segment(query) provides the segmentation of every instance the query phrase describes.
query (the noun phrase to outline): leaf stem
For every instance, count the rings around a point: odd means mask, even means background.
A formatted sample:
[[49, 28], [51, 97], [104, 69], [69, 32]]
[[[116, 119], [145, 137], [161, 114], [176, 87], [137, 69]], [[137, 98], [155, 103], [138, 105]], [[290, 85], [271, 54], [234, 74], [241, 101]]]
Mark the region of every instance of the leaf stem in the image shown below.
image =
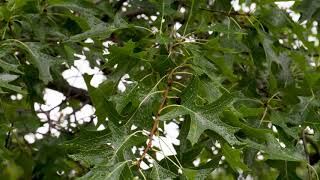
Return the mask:
[[147, 180], [143, 172], [142, 172], [140, 168], [139, 167], [139, 172], [142, 176], [144, 180]]
[[266, 107], [265, 107], [262, 117], [260, 120], [259, 127], [261, 126], [262, 122], [263, 122], [268, 110], [268, 106]]
[[160, 27], [160, 31], [159, 32], [161, 36], [162, 33], [163, 22], [164, 16], [164, 0], [162, 3], [162, 7], [161, 18]]
[[194, 6], [194, 0], [192, 0], [192, 2], [189, 15], [188, 19], [186, 23], [186, 25], [184, 29], [183, 36], [185, 36], [186, 31], [190, 20], [191, 18]]
[[173, 73], [174, 75], [178, 74], [182, 74], [193, 75], [193, 73], [187, 72], [177, 72]]
[[135, 27], [133, 28], [143, 29], [147, 31], [148, 31], [153, 34], [153, 31], [145, 27], [141, 26], [138, 26], [136, 25], [132, 27]]
[[176, 91], [181, 93], [182, 91], [175, 87], [172, 87], [172, 90]]
[[306, 165], [311, 168], [314, 172], [317, 178], [317, 180], [319, 180], [319, 177], [317, 172], [313, 166], [309, 164]]
[[180, 107], [182, 105], [172, 104], [171, 105], [165, 106], [161, 109], [160, 108], [160, 113], [164, 110], [171, 107]]

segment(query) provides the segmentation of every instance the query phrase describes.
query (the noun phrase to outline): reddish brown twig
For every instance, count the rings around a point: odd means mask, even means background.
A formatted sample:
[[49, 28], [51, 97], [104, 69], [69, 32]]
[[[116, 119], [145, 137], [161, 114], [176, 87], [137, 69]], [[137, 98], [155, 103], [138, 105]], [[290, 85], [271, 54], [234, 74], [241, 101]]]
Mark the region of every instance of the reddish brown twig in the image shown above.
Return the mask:
[[148, 143], [143, 153], [137, 163], [138, 168], [140, 168], [140, 165], [142, 161], [145, 157], [150, 148], [151, 148], [152, 144], [153, 137], [155, 134], [157, 130], [160, 119], [160, 114], [162, 109], [163, 109], [167, 102], [168, 98], [169, 90], [170, 92], [173, 83], [172, 76], [173, 71], [171, 71], [168, 77], [167, 86], [168, 87], [164, 90], [162, 103], [160, 105], [155, 118], [152, 129], [151, 129], [148, 140]]

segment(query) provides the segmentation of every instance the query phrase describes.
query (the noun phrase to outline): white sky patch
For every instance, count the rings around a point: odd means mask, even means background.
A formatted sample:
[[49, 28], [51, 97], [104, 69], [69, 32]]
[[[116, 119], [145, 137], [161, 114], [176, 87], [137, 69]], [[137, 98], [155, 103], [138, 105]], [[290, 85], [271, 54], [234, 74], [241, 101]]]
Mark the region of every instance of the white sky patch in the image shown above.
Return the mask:
[[250, 10], [250, 12], [254, 12], [256, 9], [256, 3], [252, 3], [249, 8]]
[[157, 16], [152, 15], [151, 17], [150, 15], [150, 19], [153, 21], [156, 21], [157, 17]]
[[[48, 120], [48, 119], [45, 113], [38, 113], [37, 115], [40, 119], [40, 121], [45, 122]], [[36, 109], [36, 111], [37, 111], [37, 110]]]
[[95, 74], [99, 72], [99, 69], [97, 67], [91, 68], [90, 65], [89, 61], [85, 59], [78, 59], [80, 60], [76, 60], [74, 61], [74, 65], [78, 70], [78, 71], [82, 73], [82, 74], [86, 73], [90, 75], [91, 75]]
[[62, 114], [60, 112], [60, 107], [56, 107], [58, 108], [54, 108], [54, 109], [50, 111], [49, 116], [50, 114], [50, 119], [53, 121], [59, 121], [62, 116]]
[[61, 113], [66, 114], [71, 114], [73, 111], [72, 107], [67, 107], [63, 109], [62, 108]]
[[196, 167], [198, 167], [200, 164], [200, 158], [197, 158], [197, 159], [193, 161], [193, 165]]
[[[59, 105], [66, 97], [61, 93], [57, 91], [47, 88], [44, 91], [44, 96], [43, 98], [45, 102], [45, 104], [41, 105], [41, 109], [45, 111], [52, 109], [54, 107]], [[39, 104], [34, 106], [38, 108], [36, 109], [40, 109]]]
[[305, 130], [306, 130], [308, 134], [314, 134], [314, 130], [308, 126], [307, 126]]
[[121, 90], [119, 91], [123, 92], [127, 89], [126, 88], [125, 84], [121, 81], [120, 81], [117, 88], [119, 89], [117, 90]]
[[157, 34], [155, 33], [159, 32], [158, 28], [154, 26], [151, 28], [153, 34]]
[[231, 3], [232, 6], [235, 11], [239, 11], [241, 8], [240, 3], [239, 5], [239, 0], [232, 0]]
[[176, 22], [174, 25], [174, 30], [179, 30], [182, 25], [180, 22]]
[[101, 131], [105, 129], [105, 127], [102, 123], [97, 129], [97, 131]]
[[286, 148], [286, 145], [282, 142], [279, 143], [282, 148]]
[[18, 94], [16, 95], [17, 99], [17, 100], [21, 100], [23, 97], [23, 95], [22, 94]]
[[15, 100], [13, 101], [17, 100], [17, 97], [15, 95], [12, 95], [10, 96], [11, 100]]
[[119, 91], [124, 92], [126, 90], [126, 86], [124, 85], [134, 83], [131, 81], [126, 79], [128, 79], [131, 77], [127, 74], [126, 73], [123, 77], [122, 76], [118, 85], [118, 90], [121, 90]]
[[214, 146], [220, 149], [221, 147], [221, 145], [217, 140], [214, 145], [216, 145]]
[[140, 168], [144, 170], [146, 170], [150, 168], [144, 161], [141, 161]]
[[24, 136], [24, 138], [29, 144], [30, 144], [34, 143], [36, 139], [35, 135], [31, 133], [27, 134]]
[[87, 87], [85, 82], [80, 71], [74, 67], [72, 66], [70, 69], [66, 70], [62, 73], [63, 76], [71, 86], [72, 86], [86, 90], [87, 90]]
[[186, 12], [186, 8], [185, 7], [181, 7], [179, 10], [180, 13], [184, 14]]
[[52, 128], [51, 131], [51, 135], [56, 136], [54, 137], [59, 137], [60, 136], [60, 132], [56, 129]]
[[83, 47], [83, 51], [89, 51], [91, 50], [87, 47]]
[[44, 134], [48, 133], [49, 129], [49, 125], [50, 124], [46, 123], [41, 127], [39, 127], [36, 131], [37, 133]]
[[90, 85], [96, 88], [104, 81], [107, 79], [105, 75], [102, 75], [104, 74], [100, 71], [101, 72], [96, 73], [92, 78], [90, 82]]
[[109, 48], [110, 45], [114, 45], [115, 43], [111, 41], [105, 41], [104, 43], [103, 41], [103, 46], [107, 48]]
[[157, 136], [159, 137], [154, 137], [153, 143], [153, 147], [154, 146], [160, 149], [161, 151], [156, 153], [160, 153], [161, 154], [157, 155], [157, 158], [159, 161], [158, 156], [159, 158], [163, 157], [164, 159], [164, 155], [166, 156], [175, 155], [177, 154], [174, 147], [172, 142], [170, 138], [165, 137], [161, 136]]
[[166, 136], [167, 139], [171, 139], [169, 140], [173, 143], [172, 144], [176, 145], [180, 145], [180, 141], [177, 139], [179, 135], [179, 127], [176, 123], [172, 122], [169, 123], [164, 125], [164, 132]]
[[241, 4], [241, 8], [245, 13], [249, 13], [250, 11], [250, 7], [248, 6], [244, 3]]
[[94, 118], [93, 121], [94, 125], [96, 126], [98, 122], [98, 118]]
[[90, 38], [87, 39], [83, 42], [88, 43], [94, 43], [94, 41]]
[[274, 3], [281, 9], [288, 9], [294, 5], [295, 1], [278, 1]]
[[276, 133], [278, 133], [277, 129], [273, 124], [272, 126], [272, 131]]
[[260, 161], [264, 159], [264, 156], [260, 154], [261, 155], [257, 155], [257, 160], [261, 160]]
[[91, 116], [95, 113], [95, 108], [92, 106], [88, 104], [87, 104], [83, 106], [79, 112], [78, 110], [75, 114], [77, 118], [76, 117], [77, 121], [79, 119], [83, 119], [87, 118]]
[[300, 20], [301, 15], [300, 14], [293, 11], [289, 9], [285, 10], [288, 12], [290, 17], [291, 17], [294, 22], [298, 22], [299, 18]]
[[43, 135], [38, 133], [35, 134], [36, 139], [43, 139]]

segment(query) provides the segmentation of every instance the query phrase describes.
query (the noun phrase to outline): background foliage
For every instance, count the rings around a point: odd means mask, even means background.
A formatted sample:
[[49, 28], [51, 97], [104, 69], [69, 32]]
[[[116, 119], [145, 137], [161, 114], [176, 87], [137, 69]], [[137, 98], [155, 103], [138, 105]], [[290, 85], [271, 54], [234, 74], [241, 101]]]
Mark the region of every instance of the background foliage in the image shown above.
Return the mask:
[[[212, 0], [117, 0], [1, 0], [0, 5], [0, 100], [0, 179], [67, 179], [79, 177], [83, 179], [242, 179], [317, 179], [319, 170], [320, 110], [320, 83], [318, 26], [320, 3], [315, 0], [296, 1], [290, 9], [280, 9], [273, 0], [242, 1]], [[74, 66], [75, 53], [85, 55], [91, 66], [99, 69], [107, 78], [97, 87], [91, 86], [92, 74], [83, 74], [87, 87], [83, 89], [70, 85], [62, 75], [64, 71]], [[165, 126], [173, 122], [178, 128], [178, 142], [173, 145], [175, 153], [163, 155], [164, 150], [149, 140], [157, 139], [159, 144], [169, 133]], [[36, 106], [44, 103], [44, 93], [49, 89], [62, 93], [65, 99], [54, 108], [45, 110]], [[77, 112], [87, 105], [93, 106], [96, 112], [85, 122], [77, 121]], [[53, 113], [70, 107], [72, 112], [62, 113], [56, 118], [52, 118]], [[119, 83], [126, 86], [124, 92], [118, 88]], [[43, 126], [48, 129], [44, 134], [38, 129]], [[101, 124], [106, 129], [96, 130]], [[241, 9], [233, 4], [242, 3]], [[94, 42], [90, 44], [88, 38]]]

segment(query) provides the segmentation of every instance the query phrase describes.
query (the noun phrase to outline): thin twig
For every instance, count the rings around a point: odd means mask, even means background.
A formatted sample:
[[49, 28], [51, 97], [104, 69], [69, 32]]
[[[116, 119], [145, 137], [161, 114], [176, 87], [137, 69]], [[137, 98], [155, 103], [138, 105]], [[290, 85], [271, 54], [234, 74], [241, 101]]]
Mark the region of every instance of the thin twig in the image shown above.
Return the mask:
[[261, 126], [262, 122], [263, 122], [268, 110], [268, 106], [266, 106], [263, 113], [261, 120], [260, 118], [259, 128]]
[[151, 148], [152, 144], [153, 137], [157, 130], [160, 119], [161, 108], [162, 110], [165, 105], [166, 105], [168, 98], [169, 90], [170, 92], [173, 83], [172, 76], [174, 70], [172, 70], [169, 75], [168, 78], [167, 84], [167, 88], [164, 90], [162, 103], [161, 103], [157, 112], [157, 114], [153, 124], [152, 129], [150, 132], [148, 140], [148, 143], [143, 153], [137, 163], [138, 168], [140, 168], [140, 165], [142, 161], [145, 157], [150, 148]]

